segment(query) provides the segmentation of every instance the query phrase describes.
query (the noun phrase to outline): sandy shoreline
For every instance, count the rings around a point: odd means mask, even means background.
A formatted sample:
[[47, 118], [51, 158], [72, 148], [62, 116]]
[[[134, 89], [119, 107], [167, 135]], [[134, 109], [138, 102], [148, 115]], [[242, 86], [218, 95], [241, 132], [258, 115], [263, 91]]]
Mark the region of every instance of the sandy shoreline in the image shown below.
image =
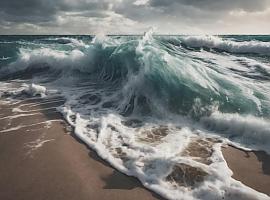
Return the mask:
[[253, 151], [249, 152], [238, 149], [234, 147], [229, 146], [222, 149], [223, 155], [226, 160], [229, 167], [233, 172], [233, 178], [240, 181], [246, 185], [258, 191], [266, 194], [270, 196], [270, 155], [269, 155], [262, 151]]
[[[0, 105], [0, 138], [0, 199], [7, 200], [15, 200], [46, 199], [50, 200], [63, 199], [67, 200], [72, 199], [78, 199], [82, 200], [87, 199], [131, 199], [162, 199], [159, 196], [143, 188], [138, 180], [118, 172], [103, 161], [92, 151], [69, 134], [71, 132], [65, 127], [68, 127], [62, 119], [61, 115], [53, 108], [61, 103], [49, 103], [53, 101], [52, 99], [47, 102], [42, 100], [46, 104], [36, 106], [30, 105], [19, 107], [23, 110], [27, 111], [34, 110], [38, 111], [23, 113], [12, 113], [13, 106]], [[4, 118], [11, 115], [26, 114], [36, 114], [12, 119]], [[10, 129], [10, 127], [17, 127], [17, 130]], [[30, 101], [24, 101], [24, 104], [32, 102]], [[53, 120], [49, 123], [44, 123], [48, 120]]]
[[[61, 115], [57, 112], [55, 108], [63, 103], [63, 99], [57, 97], [53, 98], [40, 100], [26, 100], [21, 103], [14, 106], [8, 105], [0, 105], [0, 199], [11, 200], [48, 199], [52, 200], [57, 199], [78, 199], [82, 200], [87, 199], [162, 199], [161, 197], [142, 187], [141, 183], [135, 178], [129, 177], [120, 173], [111, 167], [88, 148], [79, 140], [73, 136], [69, 127], [63, 120]], [[270, 195], [270, 156], [262, 152], [246, 152], [230, 146], [222, 149], [224, 156], [229, 166], [234, 173], [233, 177], [254, 189], [264, 193]], [[11, 111], [15, 107], [28, 112], [21, 112], [15, 113]]]

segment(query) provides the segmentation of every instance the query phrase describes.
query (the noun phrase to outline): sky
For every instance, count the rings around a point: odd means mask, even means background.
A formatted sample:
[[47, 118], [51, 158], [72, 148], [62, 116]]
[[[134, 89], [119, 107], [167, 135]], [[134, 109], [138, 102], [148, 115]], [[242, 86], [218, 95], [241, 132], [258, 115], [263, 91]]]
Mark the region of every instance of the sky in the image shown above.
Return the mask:
[[270, 0], [0, 0], [0, 34], [100, 34], [141, 34], [151, 28], [155, 28], [155, 33], [162, 34], [270, 34]]

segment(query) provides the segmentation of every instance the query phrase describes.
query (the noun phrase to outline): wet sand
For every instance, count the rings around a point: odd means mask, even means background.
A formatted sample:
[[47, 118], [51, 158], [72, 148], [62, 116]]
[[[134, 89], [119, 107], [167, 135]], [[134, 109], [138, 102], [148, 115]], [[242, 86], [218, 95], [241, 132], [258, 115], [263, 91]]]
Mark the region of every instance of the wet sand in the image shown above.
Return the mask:
[[[73, 136], [67, 124], [63, 121], [61, 116], [54, 107], [63, 103], [63, 100], [57, 98], [48, 100], [38, 100], [24, 101], [23, 104], [28, 103], [39, 102], [39, 106], [31, 104], [19, 107], [27, 113], [13, 113], [12, 109], [19, 106], [20, 104], [14, 106], [0, 105], [0, 200], [29, 200], [33, 199], [44, 200], [70, 200], [109, 199], [114, 200], [161, 199], [161, 197], [142, 187], [141, 183], [136, 179], [125, 175], [115, 170], [102, 160], [92, 151], [81, 142]], [[17, 115], [20, 114], [34, 114], [36, 115], [24, 116], [11, 119], [4, 117]], [[48, 124], [47, 120], [53, 120]]]
[[258, 191], [266, 194], [270, 196], [270, 155], [269, 155], [262, 151], [253, 151], [249, 152], [230, 146], [222, 148], [222, 151], [225, 158], [229, 167], [233, 172], [233, 178], [240, 181], [246, 185]]

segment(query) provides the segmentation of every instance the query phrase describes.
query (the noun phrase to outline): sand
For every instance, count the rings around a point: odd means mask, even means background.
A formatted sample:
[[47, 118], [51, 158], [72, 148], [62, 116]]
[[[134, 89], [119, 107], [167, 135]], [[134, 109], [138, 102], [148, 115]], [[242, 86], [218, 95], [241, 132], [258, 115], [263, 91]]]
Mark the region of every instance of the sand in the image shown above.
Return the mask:
[[233, 172], [233, 178], [240, 181], [246, 185], [258, 191], [266, 194], [270, 196], [270, 155], [269, 155], [262, 151], [252, 151], [248, 152], [231, 146], [229, 146], [222, 149], [225, 158], [229, 167]]
[[[34, 105], [21, 106], [20, 109], [36, 115], [20, 117], [13, 119], [3, 119], [4, 116], [15, 115], [11, 110], [21, 104], [10, 106], [0, 105], [0, 132], [0, 200], [30, 200], [34, 199], [41, 200], [62, 200], [107, 199], [114, 200], [163, 199], [157, 195], [144, 188], [137, 179], [130, 177], [118, 172], [102, 160], [92, 151], [72, 135], [72, 132], [68, 129], [68, 125], [63, 121], [61, 116], [54, 107], [62, 103], [61, 99], [50, 99], [50, 102], [59, 100], [59, 102], [49, 103], [39, 99], [38, 103], [43, 105], [32, 106]], [[12, 127], [22, 127], [17, 130], [9, 129]], [[34, 101], [23, 101], [24, 104], [34, 102]], [[48, 120], [55, 120], [50, 123], [44, 123]], [[39, 109], [45, 110], [33, 111]]]

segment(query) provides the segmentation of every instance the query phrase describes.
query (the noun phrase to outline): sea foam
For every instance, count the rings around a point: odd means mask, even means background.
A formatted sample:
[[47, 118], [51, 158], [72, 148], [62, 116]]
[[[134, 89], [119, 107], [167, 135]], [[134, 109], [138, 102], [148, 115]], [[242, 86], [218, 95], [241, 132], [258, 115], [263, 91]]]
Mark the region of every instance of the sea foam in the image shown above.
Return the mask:
[[233, 53], [254, 53], [270, 55], [270, 42], [250, 41], [237, 42], [229, 39], [224, 39], [217, 36], [186, 36], [181, 39], [183, 43], [191, 47], [207, 47], [215, 49], [218, 49], [226, 51]]

